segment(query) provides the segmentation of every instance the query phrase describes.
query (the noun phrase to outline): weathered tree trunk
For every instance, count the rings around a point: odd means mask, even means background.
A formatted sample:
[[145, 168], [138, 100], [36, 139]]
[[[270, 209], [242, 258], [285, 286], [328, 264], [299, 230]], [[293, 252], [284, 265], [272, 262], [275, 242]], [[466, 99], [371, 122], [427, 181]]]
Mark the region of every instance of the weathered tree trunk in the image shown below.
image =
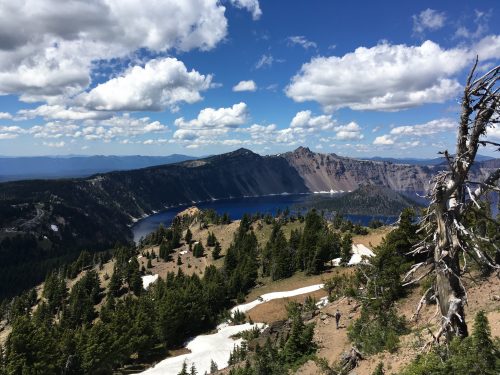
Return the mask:
[[[434, 291], [442, 317], [441, 328], [435, 337], [437, 341], [443, 333], [449, 342], [454, 335], [463, 336], [469, 335], [465, 321], [464, 306], [467, 302], [467, 293], [461, 281], [460, 255], [465, 253], [483, 266], [498, 268], [493, 259], [483, 250], [481, 244], [485, 242], [492, 242], [487, 238], [482, 238], [475, 233], [475, 228], [466, 228], [463, 219], [464, 214], [475, 205], [479, 207], [478, 201], [488, 190], [498, 189], [496, 185], [500, 177], [500, 169], [494, 171], [482, 182], [469, 182], [469, 172], [477, 153], [479, 146], [491, 145], [500, 146], [499, 144], [485, 140], [487, 129], [500, 121], [500, 97], [498, 84], [500, 79], [500, 65], [479, 78], [473, 81], [477, 60], [467, 80], [462, 101], [462, 111], [458, 131], [457, 143], [455, 153], [451, 157], [446, 150], [444, 154], [449, 164], [449, 171], [439, 173], [434, 179], [434, 186], [430, 194], [431, 201], [424, 219], [421, 224], [426, 237], [411, 253], [427, 253], [430, 257], [435, 276]], [[412, 268], [410, 275], [430, 262], [422, 262]], [[471, 190], [470, 185], [478, 186]]]
[[456, 219], [454, 211], [445, 208], [450, 202], [443, 201], [438, 203], [440, 205], [436, 209], [437, 231], [436, 229], [437, 243], [434, 252], [435, 271], [436, 275], [435, 288], [436, 298], [439, 305], [443, 321], [442, 327], [444, 327], [447, 339], [450, 340], [453, 334], [464, 336], [468, 336], [467, 326], [465, 323], [464, 305], [466, 302], [466, 294], [459, 278], [460, 273], [459, 250], [453, 246], [458, 243], [458, 234], [450, 229], [454, 227], [453, 220]]

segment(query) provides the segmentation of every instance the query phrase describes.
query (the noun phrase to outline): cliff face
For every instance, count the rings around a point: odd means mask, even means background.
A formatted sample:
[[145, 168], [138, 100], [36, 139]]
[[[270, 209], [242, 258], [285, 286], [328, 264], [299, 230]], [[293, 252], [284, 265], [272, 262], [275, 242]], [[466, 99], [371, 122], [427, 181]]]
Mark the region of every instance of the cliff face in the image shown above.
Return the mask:
[[424, 191], [428, 186], [430, 176], [437, 171], [437, 167], [396, 164], [388, 162], [360, 160], [342, 157], [332, 154], [313, 153], [309, 149], [301, 147], [292, 152], [287, 153], [282, 155], [304, 180], [307, 187], [312, 191], [319, 191], [340, 190], [347, 191], [354, 190], [359, 186], [363, 184], [379, 185], [388, 187], [394, 190], [403, 191]]

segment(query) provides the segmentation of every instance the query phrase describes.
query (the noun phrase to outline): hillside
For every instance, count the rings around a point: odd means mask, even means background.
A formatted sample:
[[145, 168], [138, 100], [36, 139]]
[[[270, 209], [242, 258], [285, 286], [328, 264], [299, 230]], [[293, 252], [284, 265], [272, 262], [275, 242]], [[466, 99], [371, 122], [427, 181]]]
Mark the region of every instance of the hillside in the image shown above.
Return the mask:
[[424, 191], [428, 186], [429, 177], [437, 170], [427, 166], [400, 165], [387, 162], [369, 161], [359, 160], [337, 156], [336, 154], [327, 154], [315, 153], [306, 148], [300, 147], [294, 151], [282, 155], [298, 172], [305, 182], [310, 191], [324, 191], [335, 190], [350, 191], [355, 189], [361, 184], [382, 185], [398, 191]]
[[339, 195], [328, 196], [316, 195], [312, 196], [309, 202], [303, 204], [303, 206], [334, 211], [342, 215], [352, 214], [353, 215], [393, 216], [398, 216], [404, 208], [420, 206], [417, 202], [402, 194], [383, 186], [367, 185], [362, 185], [354, 191]]
[[[448, 167], [442, 164], [436, 165], [420, 165], [400, 164], [384, 161], [361, 160], [339, 156], [335, 154], [314, 153], [309, 148], [300, 147], [295, 150], [282, 155], [299, 174], [310, 191], [351, 191], [364, 184], [384, 186], [396, 191], [422, 192], [428, 190], [431, 177], [440, 171]], [[495, 159], [477, 162], [470, 174], [475, 178], [482, 179], [488, 170], [493, 168], [499, 162]]]

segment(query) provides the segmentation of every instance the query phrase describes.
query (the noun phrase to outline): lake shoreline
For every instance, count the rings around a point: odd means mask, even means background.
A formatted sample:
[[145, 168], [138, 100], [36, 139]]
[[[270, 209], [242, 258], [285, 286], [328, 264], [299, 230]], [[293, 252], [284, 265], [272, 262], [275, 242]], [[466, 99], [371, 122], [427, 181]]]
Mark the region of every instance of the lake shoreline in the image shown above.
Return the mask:
[[[278, 193], [259, 196], [251, 196], [220, 198], [214, 198], [210, 200], [189, 202], [170, 206], [164, 209], [142, 217], [136, 220], [130, 227], [133, 234], [133, 240], [137, 243], [141, 238], [157, 229], [160, 223], [168, 227], [176, 215], [187, 207], [195, 206], [201, 209], [213, 209], [219, 214], [229, 213], [231, 220], [240, 220], [244, 213], [252, 215], [258, 212], [265, 214], [270, 214], [274, 216], [278, 210], [282, 210], [289, 209], [298, 213], [302, 213], [306, 210], [300, 206], [311, 197], [324, 193], [299, 193], [295, 194], [285, 193]], [[387, 215], [372, 215], [344, 214], [345, 218], [365, 226], [373, 219], [382, 221], [387, 224], [391, 224], [397, 220], [397, 216]], [[343, 193], [335, 193], [325, 192], [324, 195], [338, 196]]]

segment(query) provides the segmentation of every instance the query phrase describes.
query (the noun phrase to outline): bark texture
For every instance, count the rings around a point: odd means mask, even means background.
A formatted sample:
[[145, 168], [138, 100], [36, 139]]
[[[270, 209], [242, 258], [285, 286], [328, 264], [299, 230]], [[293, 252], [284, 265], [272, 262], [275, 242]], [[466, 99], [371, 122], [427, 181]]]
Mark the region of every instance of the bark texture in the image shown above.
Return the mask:
[[[499, 111], [500, 101], [499, 91], [500, 65], [479, 78], [475, 77], [477, 60], [467, 79], [461, 104], [461, 114], [455, 151], [452, 157], [447, 150], [443, 152], [449, 164], [449, 170], [439, 173], [434, 179], [430, 194], [431, 202], [421, 223], [421, 230], [424, 234], [424, 240], [414, 248], [413, 254], [428, 253], [430, 262], [421, 262], [422, 265], [432, 264], [432, 271], [435, 275], [434, 292], [441, 315], [441, 329], [435, 336], [437, 341], [443, 334], [449, 342], [454, 335], [463, 336], [469, 335], [465, 321], [464, 306], [467, 302], [467, 294], [461, 279], [463, 271], [460, 267], [461, 256], [472, 258], [484, 267], [499, 268], [485, 250], [482, 245], [485, 241], [491, 243], [488, 238], [481, 237], [475, 232], [475, 228], [467, 228], [464, 222], [464, 216], [467, 211], [475, 206], [479, 207], [478, 202], [485, 193], [491, 190], [498, 190], [497, 182], [500, 177], [500, 169], [493, 171], [483, 182], [469, 181], [469, 173], [480, 146], [500, 146], [487, 140], [487, 130], [499, 122], [500, 115]], [[416, 265], [412, 271], [413, 276], [420, 265]]]

